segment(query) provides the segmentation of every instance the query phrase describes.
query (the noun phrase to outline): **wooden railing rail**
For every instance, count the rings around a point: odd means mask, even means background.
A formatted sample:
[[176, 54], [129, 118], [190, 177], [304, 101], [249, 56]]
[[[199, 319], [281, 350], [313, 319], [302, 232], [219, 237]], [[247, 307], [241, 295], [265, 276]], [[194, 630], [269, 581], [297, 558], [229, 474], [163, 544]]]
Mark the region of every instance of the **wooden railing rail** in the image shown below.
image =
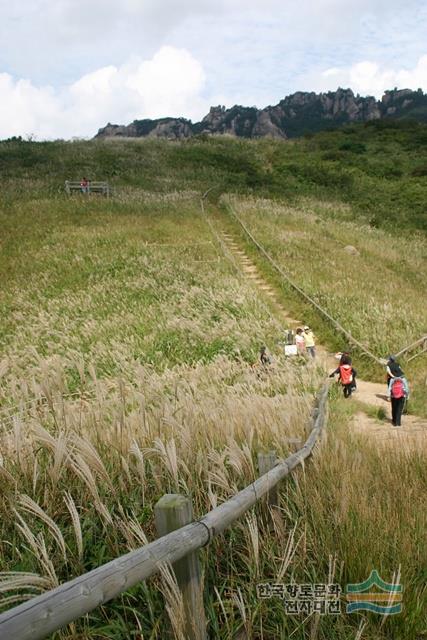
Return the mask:
[[172, 532], [138, 549], [118, 558], [7, 611], [0, 615], [0, 640], [41, 640], [65, 625], [88, 613], [100, 605], [119, 595], [139, 582], [145, 580], [160, 570], [165, 563], [174, 563], [205, 546], [217, 535], [231, 525], [258, 501], [273, 489], [312, 453], [327, 419], [328, 382], [326, 380], [317, 398], [317, 406], [313, 413], [311, 431], [303, 447], [283, 460], [278, 460], [276, 466], [225, 502], [199, 519]]
[[[408, 352], [413, 350], [419, 347], [421, 347], [421, 353], [427, 351], [427, 335], [425, 335], [418, 340], [410, 344], [399, 351], [395, 354], [394, 354], [396, 358], [400, 357]], [[412, 356], [409, 360], [411, 359], [417, 356]], [[416, 354], [419, 355], [421, 354]]]

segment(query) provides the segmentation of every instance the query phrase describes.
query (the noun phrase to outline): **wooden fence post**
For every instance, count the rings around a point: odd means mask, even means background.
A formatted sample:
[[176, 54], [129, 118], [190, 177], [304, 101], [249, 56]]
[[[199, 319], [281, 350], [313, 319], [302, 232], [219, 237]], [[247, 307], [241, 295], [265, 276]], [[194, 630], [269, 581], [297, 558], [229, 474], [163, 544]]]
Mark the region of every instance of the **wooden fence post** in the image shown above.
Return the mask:
[[[172, 565], [183, 598], [185, 617], [185, 637], [189, 640], [206, 640], [206, 622], [203, 604], [203, 594], [201, 582], [200, 567], [197, 552], [189, 554]], [[156, 504], [154, 508], [156, 530], [159, 537], [171, 532], [193, 521], [192, 505], [190, 498], [177, 494], [165, 494]]]

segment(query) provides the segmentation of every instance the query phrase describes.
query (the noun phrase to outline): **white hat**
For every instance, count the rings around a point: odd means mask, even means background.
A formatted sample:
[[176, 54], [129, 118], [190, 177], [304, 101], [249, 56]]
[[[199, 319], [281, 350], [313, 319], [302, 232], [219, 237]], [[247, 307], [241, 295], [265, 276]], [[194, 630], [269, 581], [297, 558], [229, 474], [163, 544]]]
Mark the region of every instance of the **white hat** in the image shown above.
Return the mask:
[[308, 330], [311, 328], [309, 326], [305, 326], [304, 329], [304, 330]]

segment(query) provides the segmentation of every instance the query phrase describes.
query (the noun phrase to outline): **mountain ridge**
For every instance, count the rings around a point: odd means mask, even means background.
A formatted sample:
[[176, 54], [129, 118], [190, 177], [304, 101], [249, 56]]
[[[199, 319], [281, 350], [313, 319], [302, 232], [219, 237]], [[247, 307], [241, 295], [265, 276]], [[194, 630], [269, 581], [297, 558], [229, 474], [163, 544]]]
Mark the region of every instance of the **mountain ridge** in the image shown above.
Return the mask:
[[221, 105], [211, 107], [209, 113], [199, 122], [194, 123], [190, 120], [182, 117], [170, 117], [135, 120], [127, 125], [108, 124], [99, 130], [94, 138], [115, 137], [152, 137], [172, 139], [182, 139], [200, 135], [229, 135], [245, 138], [255, 138], [270, 137], [280, 139], [287, 139], [353, 122], [363, 122], [386, 118], [413, 118], [427, 123], [427, 96], [422, 90], [400, 89], [386, 90], [380, 101], [372, 96], [355, 95], [351, 89], [338, 88], [338, 90], [321, 93], [299, 91], [284, 98], [277, 105], [261, 108], [236, 105], [228, 109]]

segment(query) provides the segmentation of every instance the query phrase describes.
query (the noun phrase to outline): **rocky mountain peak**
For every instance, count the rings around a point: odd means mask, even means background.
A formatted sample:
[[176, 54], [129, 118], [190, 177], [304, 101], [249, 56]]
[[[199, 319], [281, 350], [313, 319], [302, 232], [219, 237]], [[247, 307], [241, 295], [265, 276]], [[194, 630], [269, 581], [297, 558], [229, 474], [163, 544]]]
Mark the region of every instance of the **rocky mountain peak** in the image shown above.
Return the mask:
[[391, 117], [413, 117], [427, 122], [427, 96], [421, 90], [395, 89], [386, 91], [381, 100], [377, 101], [375, 97], [355, 95], [351, 88], [339, 88], [335, 91], [319, 93], [298, 91], [286, 97], [276, 105], [261, 109], [236, 105], [228, 109], [224, 105], [213, 106], [200, 122], [193, 123], [185, 118], [168, 118], [137, 120], [128, 125], [109, 124], [98, 131], [97, 137], [158, 137], [176, 140], [202, 134], [208, 135], [223, 134], [246, 138], [269, 137], [279, 138], [296, 137], [308, 132], [313, 132], [351, 122], [365, 122], [370, 120]]

